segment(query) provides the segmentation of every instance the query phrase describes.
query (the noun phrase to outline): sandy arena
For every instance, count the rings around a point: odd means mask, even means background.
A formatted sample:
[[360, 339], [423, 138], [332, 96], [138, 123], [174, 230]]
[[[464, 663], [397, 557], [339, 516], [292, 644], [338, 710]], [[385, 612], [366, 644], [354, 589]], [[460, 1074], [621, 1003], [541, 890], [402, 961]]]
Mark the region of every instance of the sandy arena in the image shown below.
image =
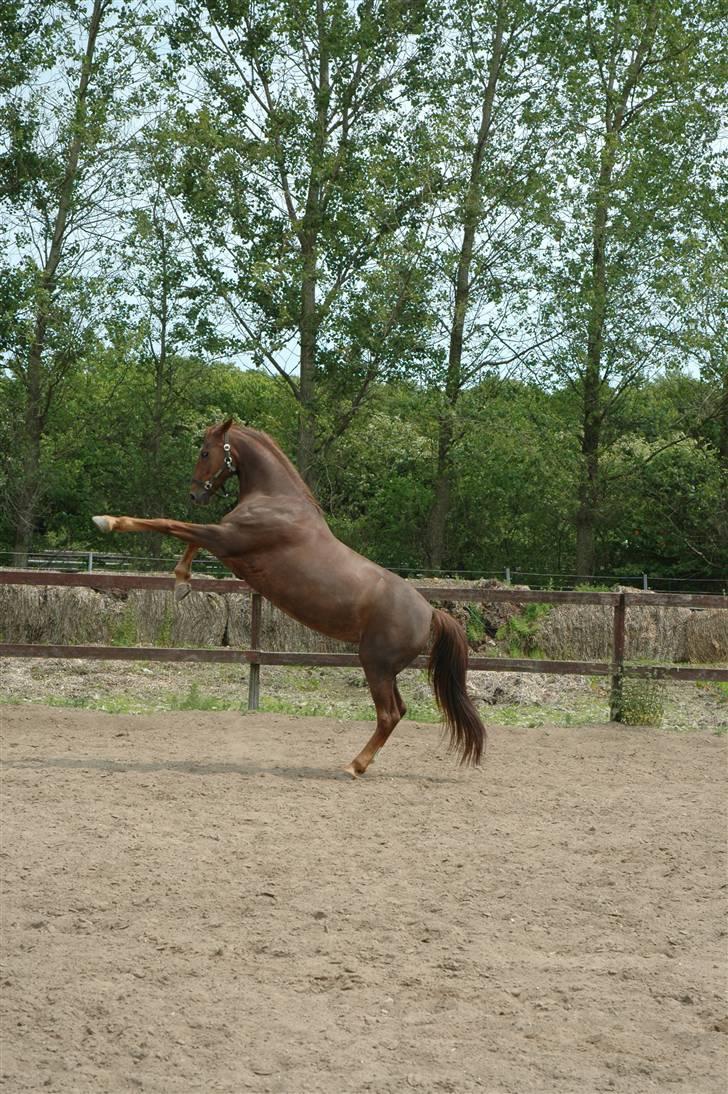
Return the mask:
[[316, 1094], [485, 1091], [489, 1094], [588, 1094], [592, 1092], [725, 1094], [728, 1024], [726, 997], [725, 735], [615, 727], [493, 728], [483, 771], [462, 771], [446, 756], [436, 727], [403, 723], [368, 775], [356, 783], [338, 772], [369, 736], [370, 725], [269, 715], [190, 711], [135, 717], [26, 705], [0, 707], [3, 735], [3, 935], [1, 1088], [9, 1092], [231, 1094], [244, 1091]]

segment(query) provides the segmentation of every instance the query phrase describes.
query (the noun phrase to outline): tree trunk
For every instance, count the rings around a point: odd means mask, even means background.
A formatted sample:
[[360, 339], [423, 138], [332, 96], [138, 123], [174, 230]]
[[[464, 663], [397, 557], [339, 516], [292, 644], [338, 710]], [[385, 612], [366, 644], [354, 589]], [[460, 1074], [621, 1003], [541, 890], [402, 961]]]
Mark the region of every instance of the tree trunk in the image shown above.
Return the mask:
[[596, 529], [599, 500], [599, 454], [601, 435], [601, 368], [606, 302], [606, 258], [605, 254], [608, 205], [606, 188], [611, 177], [611, 167], [605, 157], [603, 161], [600, 182], [601, 199], [595, 211], [593, 230], [592, 295], [588, 324], [586, 361], [582, 389], [582, 439], [581, 444], [582, 460], [579, 488], [579, 503], [576, 516], [576, 572], [578, 577], [587, 578], [594, 574]]
[[599, 462], [602, 428], [605, 411], [601, 396], [603, 379], [602, 361], [608, 293], [606, 252], [613, 177], [628, 103], [639, 81], [645, 56], [649, 54], [655, 31], [657, 15], [657, 4], [653, 0], [646, 14], [644, 33], [630, 63], [623, 87], [617, 94], [612, 73], [605, 101], [605, 117], [604, 142], [601, 149], [599, 173], [594, 198], [592, 229], [591, 296], [588, 312], [586, 358], [582, 380], [582, 461], [575, 526], [576, 536], [576, 571], [578, 577], [586, 578], [592, 576], [596, 567], [596, 533], [600, 500], [600, 471]]
[[718, 445], [719, 461], [722, 468], [728, 477], [728, 365], [725, 365], [722, 370], [722, 390], [720, 404], [721, 412], [719, 420], [719, 440]]
[[446, 527], [450, 509], [452, 486], [452, 449], [456, 434], [455, 427], [457, 403], [464, 384], [462, 363], [465, 321], [470, 300], [470, 280], [476, 234], [480, 222], [482, 206], [481, 174], [493, 118], [493, 108], [503, 55], [503, 25], [504, 5], [500, 4], [493, 36], [488, 78], [482, 104], [480, 125], [471, 163], [471, 171], [463, 208], [463, 234], [456, 272], [453, 317], [450, 336], [445, 394], [446, 407], [438, 422], [438, 450], [434, 492], [435, 496], [428, 523], [428, 550], [430, 566], [434, 569], [441, 569], [446, 556]]
[[314, 453], [316, 437], [315, 392], [316, 347], [317, 335], [316, 292], [317, 274], [315, 245], [312, 240], [307, 240], [303, 256], [302, 289], [301, 293], [300, 342], [299, 413], [297, 455], [298, 470], [309, 486], [314, 490]]
[[321, 224], [322, 183], [328, 138], [329, 105], [331, 96], [329, 38], [324, 0], [316, 0], [316, 17], [318, 41], [318, 82], [316, 90], [316, 123], [313, 144], [313, 151], [303, 223], [298, 233], [302, 259], [301, 308], [299, 327], [300, 341], [299, 418], [297, 453], [298, 470], [309, 486], [315, 491], [316, 401], [315, 397], [317, 337], [320, 318], [318, 313], [316, 296], [318, 279], [318, 240]]
[[579, 503], [576, 516], [576, 574], [582, 578], [589, 578], [593, 576], [596, 568], [596, 530], [599, 501], [599, 467], [600, 425], [596, 414], [586, 412], [582, 445], [582, 468], [579, 489]]

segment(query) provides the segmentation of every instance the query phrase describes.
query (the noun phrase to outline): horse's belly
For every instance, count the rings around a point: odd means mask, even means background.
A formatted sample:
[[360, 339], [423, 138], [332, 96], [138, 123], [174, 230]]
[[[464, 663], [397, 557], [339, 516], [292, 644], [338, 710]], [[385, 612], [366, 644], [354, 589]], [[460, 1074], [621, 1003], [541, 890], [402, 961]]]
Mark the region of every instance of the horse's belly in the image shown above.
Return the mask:
[[298, 607], [288, 602], [278, 602], [271, 596], [266, 598], [283, 612], [307, 627], [325, 635], [330, 638], [352, 643], [357, 643], [361, 636], [360, 627], [351, 612], [341, 611], [332, 611], [328, 608], [314, 612], [309, 611], [305, 606]]
[[[231, 568], [275, 606], [298, 622], [331, 638], [348, 642], [358, 642], [361, 636], [362, 620], [360, 590], [356, 582], [331, 582], [331, 572], [324, 575], [300, 572], [281, 565], [273, 576], [257, 567], [236, 565]], [[284, 581], [281, 575], [287, 575]]]

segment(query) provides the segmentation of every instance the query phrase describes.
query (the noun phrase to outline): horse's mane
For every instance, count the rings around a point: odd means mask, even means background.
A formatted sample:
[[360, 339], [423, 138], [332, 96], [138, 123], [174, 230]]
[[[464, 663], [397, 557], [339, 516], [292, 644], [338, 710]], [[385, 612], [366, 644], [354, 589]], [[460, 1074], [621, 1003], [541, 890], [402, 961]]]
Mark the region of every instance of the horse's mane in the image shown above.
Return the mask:
[[241, 432], [266, 448], [278, 461], [295, 481], [308, 500], [321, 512], [321, 507], [308, 486], [293, 463], [286, 455], [272, 437], [263, 431], [247, 426], [234, 426]]

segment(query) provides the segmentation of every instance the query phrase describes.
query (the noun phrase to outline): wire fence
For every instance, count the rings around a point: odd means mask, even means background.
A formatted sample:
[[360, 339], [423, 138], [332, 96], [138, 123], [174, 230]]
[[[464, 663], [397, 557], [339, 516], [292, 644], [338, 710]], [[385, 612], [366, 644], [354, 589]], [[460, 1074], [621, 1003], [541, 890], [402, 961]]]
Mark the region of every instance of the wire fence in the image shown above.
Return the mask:
[[[656, 592], [680, 592], [728, 595], [728, 574], [724, 578], [696, 576], [668, 576], [643, 572], [626, 574], [604, 572], [586, 576], [567, 573], [525, 571], [510, 567], [494, 570], [431, 569], [415, 567], [386, 566], [403, 577], [417, 580], [430, 578], [468, 581], [495, 580], [514, 585], [524, 585], [534, 589], [559, 591], [593, 587], [608, 589], [618, 585]], [[165, 573], [172, 569], [179, 556], [175, 554], [159, 557], [88, 551], [36, 551], [29, 554], [26, 563], [28, 569], [68, 572], [110, 572]], [[193, 562], [193, 573], [219, 577], [229, 576], [229, 571], [215, 558], [202, 554]], [[0, 552], [0, 567], [11, 568], [18, 566], [17, 557], [12, 551]]]

